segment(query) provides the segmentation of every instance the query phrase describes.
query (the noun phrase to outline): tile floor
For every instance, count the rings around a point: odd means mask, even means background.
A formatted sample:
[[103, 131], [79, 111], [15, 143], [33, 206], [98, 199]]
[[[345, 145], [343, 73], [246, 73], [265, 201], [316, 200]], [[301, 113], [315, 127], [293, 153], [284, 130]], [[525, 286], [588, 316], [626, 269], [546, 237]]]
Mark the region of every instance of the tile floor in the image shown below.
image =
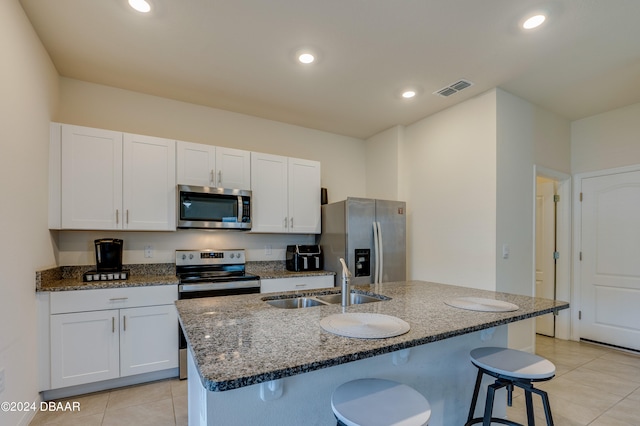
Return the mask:
[[39, 412], [29, 425], [92, 426], [147, 426], [187, 426], [187, 380], [172, 379], [118, 389], [69, 398], [66, 400], [80, 403], [80, 411], [74, 412]]
[[[537, 335], [536, 344], [536, 353], [552, 361], [556, 367], [556, 377], [547, 382], [542, 382], [535, 385], [548, 393], [554, 422], [556, 426], [640, 426], [640, 355], [629, 353], [606, 347], [585, 343], [560, 340]], [[526, 423], [526, 411], [523, 394], [521, 390], [514, 398], [512, 407], [507, 410], [508, 417], [517, 422]], [[540, 397], [533, 395], [536, 424], [545, 425], [544, 411], [540, 402]]]
[[[536, 352], [552, 361], [556, 365], [557, 373], [553, 380], [536, 385], [549, 393], [555, 426], [640, 426], [640, 356], [605, 347], [538, 336], [536, 343]], [[71, 398], [68, 400], [80, 402], [81, 411], [64, 413], [39, 412], [30, 425], [62, 425], [103, 426], [122, 425], [187, 426], [187, 393], [186, 382], [174, 379]], [[508, 408], [508, 418], [527, 424], [522, 392], [516, 392], [512, 407]], [[539, 397], [534, 395], [535, 411], [537, 424], [546, 424]]]

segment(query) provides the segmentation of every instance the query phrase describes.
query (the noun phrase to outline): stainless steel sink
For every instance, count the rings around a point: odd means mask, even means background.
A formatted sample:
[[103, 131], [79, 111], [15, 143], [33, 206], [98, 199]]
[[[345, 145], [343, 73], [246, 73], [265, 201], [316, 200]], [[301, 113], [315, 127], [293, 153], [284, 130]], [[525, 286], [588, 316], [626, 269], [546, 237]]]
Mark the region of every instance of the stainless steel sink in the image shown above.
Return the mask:
[[[261, 299], [270, 305], [278, 308], [287, 309], [295, 309], [302, 308], [325, 305], [337, 304], [341, 304], [341, 293], [334, 293], [332, 294], [322, 294], [303, 296], [297, 296], [286, 298], [278, 298], [278, 296], [266, 297]], [[373, 296], [354, 292], [350, 293], [351, 299], [351, 304], [357, 305], [358, 304], [377, 302], [390, 299], [388, 297], [380, 295]]]
[[[365, 303], [378, 302], [384, 299], [372, 296], [358, 293], [352, 293], [350, 294], [351, 304], [361, 304]], [[341, 297], [341, 293], [334, 294], [317, 296], [316, 298], [324, 302], [332, 304], [340, 304], [342, 300]]]
[[266, 300], [267, 303], [271, 305], [279, 308], [288, 309], [293, 309], [310, 307], [322, 305], [326, 304], [314, 298], [306, 297], [295, 297], [293, 298]]

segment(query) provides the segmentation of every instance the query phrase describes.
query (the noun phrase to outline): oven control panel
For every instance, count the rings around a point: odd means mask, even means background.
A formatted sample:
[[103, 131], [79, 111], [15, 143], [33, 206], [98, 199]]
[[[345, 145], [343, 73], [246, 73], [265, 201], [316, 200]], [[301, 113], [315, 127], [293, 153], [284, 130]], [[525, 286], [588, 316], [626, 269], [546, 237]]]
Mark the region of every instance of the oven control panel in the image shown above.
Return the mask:
[[176, 266], [195, 265], [230, 264], [245, 264], [245, 253], [244, 249], [228, 249], [222, 250], [208, 249], [206, 250], [176, 250]]

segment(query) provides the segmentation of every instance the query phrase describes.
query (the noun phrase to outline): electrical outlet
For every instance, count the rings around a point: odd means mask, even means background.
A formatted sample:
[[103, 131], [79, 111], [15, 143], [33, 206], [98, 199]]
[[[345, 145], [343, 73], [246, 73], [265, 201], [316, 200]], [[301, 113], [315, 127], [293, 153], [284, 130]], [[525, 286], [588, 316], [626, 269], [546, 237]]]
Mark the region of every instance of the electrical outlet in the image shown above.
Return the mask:
[[2, 369], [0, 371], [0, 393], [4, 392], [5, 388], [5, 371], [6, 370]]
[[145, 258], [152, 258], [153, 256], [153, 250], [152, 246], [148, 245], [144, 247], [144, 254]]

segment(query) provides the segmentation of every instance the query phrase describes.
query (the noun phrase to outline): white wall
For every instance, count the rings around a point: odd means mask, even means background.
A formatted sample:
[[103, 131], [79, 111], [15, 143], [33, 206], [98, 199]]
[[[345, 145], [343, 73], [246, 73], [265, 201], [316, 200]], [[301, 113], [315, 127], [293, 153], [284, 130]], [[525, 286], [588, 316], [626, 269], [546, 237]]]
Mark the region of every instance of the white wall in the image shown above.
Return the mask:
[[[35, 402], [37, 398], [37, 375], [35, 271], [44, 265], [53, 265], [55, 261], [50, 233], [47, 229], [47, 182], [49, 121], [57, 103], [57, 74], [17, 0], [0, 1], [0, 51], [2, 65], [0, 69], [0, 175], [0, 235], [2, 239], [0, 246], [0, 368], [5, 373], [5, 390], [0, 396], [0, 401]], [[27, 424], [28, 417], [34, 412], [0, 412], [0, 425]]]
[[379, 133], [366, 140], [366, 196], [370, 198], [393, 200], [400, 200], [398, 194], [400, 190], [399, 185], [400, 148], [404, 135], [404, 126], [396, 126]]
[[[496, 251], [497, 267], [497, 290], [526, 295], [534, 295], [534, 214], [535, 186], [534, 165], [541, 166], [560, 172], [568, 172], [570, 168], [570, 122], [505, 91], [498, 89], [497, 116], [497, 243]], [[509, 258], [503, 260], [502, 251], [503, 244], [508, 244], [510, 249]]]
[[[365, 196], [365, 170], [366, 146], [363, 140], [277, 122], [212, 108], [172, 100], [66, 78], [60, 78], [60, 108], [56, 121], [66, 123], [149, 135], [320, 161], [322, 170], [321, 185], [328, 189], [329, 202], [338, 201], [350, 196]], [[315, 242], [311, 235], [292, 235], [252, 234], [223, 231], [180, 231], [171, 233], [82, 232], [70, 231], [59, 231], [59, 265], [91, 264], [95, 263], [92, 240], [105, 236], [122, 238], [125, 242], [124, 263], [174, 262], [174, 250], [180, 248], [246, 248], [248, 260], [283, 260], [287, 244], [307, 244]], [[151, 260], [143, 256], [144, 246], [149, 244], [154, 247], [154, 256]], [[267, 255], [264, 249], [267, 244], [272, 246], [271, 254]]]
[[422, 120], [405, 128], [400, 161], [399, 198], [407, 201], [408, 224], [409, 278], [494, 290], [496, 286], [495, 254], [496, 240], [496, 91], [492, 90], [472, 99]]
[[[570, 126], [567, 120], [500, 89], [495, 89], [404, 128], [399, 126], [381, 133], [367, 140], [367, 196], [393, 195], [397, 187], [398, 198], [408, 201], [408, 271], [411, 278], [528, 295], [534, 295], [534, 165], [561, 172], [570, 171]], [[522, 321], [510, 327], [509, 346], [533, 351], [534, 321]], [[502, 244], [508, 244], [510, 253], [508, 259], [502, 258]], [[397, 182], [388, 174], [393, 172], [395, 163], [398, 176]]]
[[575, 174], [633, 165], [640, 164], [640, 103], [583, 119], [571, 122], [571, 172]]
[[[533, 120], [535, 107], [531, 104], [502, 90], [498, 90], [497, 115], [497, 226], [496, 230], [497, 236], [496, 256], [497, 262], [496, 290], [532, 296], [534, 273], [533, 256], [534, 194], [533, 153], [535, 124]], [[503, 258], [502, 252], [504, 244], [509, 247], [509, 255], [507, 259]]]

